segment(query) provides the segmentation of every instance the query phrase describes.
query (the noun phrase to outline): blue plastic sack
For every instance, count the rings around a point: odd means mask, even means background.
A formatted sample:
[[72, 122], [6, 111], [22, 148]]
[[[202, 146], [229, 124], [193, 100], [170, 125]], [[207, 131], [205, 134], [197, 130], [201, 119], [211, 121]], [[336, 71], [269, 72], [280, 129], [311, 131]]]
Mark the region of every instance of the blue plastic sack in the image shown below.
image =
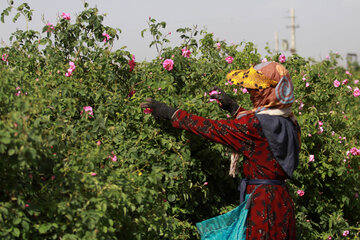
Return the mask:
[[245, 226], [247, 216], [249, 211], [246, 207], [247, 202], [251, 194], [247, 194], [244, 201], [237, 207], [231, 211], [219, 216], [205, 220], [196, 224], [197, 228], [202, 240], [246, 240], [246, 224]]

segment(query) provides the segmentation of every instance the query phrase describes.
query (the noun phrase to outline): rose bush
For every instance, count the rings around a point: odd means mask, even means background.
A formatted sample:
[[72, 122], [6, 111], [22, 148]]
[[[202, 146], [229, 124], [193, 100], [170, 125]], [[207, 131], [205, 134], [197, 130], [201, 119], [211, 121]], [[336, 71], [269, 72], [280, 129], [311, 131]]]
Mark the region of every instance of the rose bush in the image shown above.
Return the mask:
[[[320, 239], [349, 237], [359, 239], [360, 211], [359, 137], [360, 133], [358, 85], [359, 73], [352, 69], [345, 69], [337, 64], [340, 55], [333, 54], [326, 60], [319, 62], [307, 60], [297, 55], [288, 56], [270, 53], [262, 57], [251, 42], [230, 45], [215, 38], [213, 34], [188, 27], [177, 29], [183, 42], [179, 46], [169, 47], [165, 32], [166, 24], [149, 17], [149, 27], [141, 34], [150, 34], [154, 40], [149, 46], [156, 46], [158, 57], [149, 62], [136, 62], [134, 55], [124, 49], [112, 50], [113, 42], [119, 38], [120, 30], [103, 25], [104, 16], [95, 8], [90, 8], [86, 2], [84, 10], [75, 17], [64, 12], [56, 24], [45, 25], [41, 33], [34, 30], [18, 30], [12, 34], [10, 46], [0, 48], [2, 59], [0, 63], [0, 185], [0, 235], [2, 239], [198, 239], [195, 223], [230, 210], [238, 204], [237, 180], [228, 176], [230, 150], [180, 130], [174, 129], [166, 122], [157, 121], [140, 109], [139, 104], [150, 97], [201, 116], [217, 119], [230, 118], [218, 107], [216, 102], [210, 102], [208, 92], [214, 85], [220, 86], [246, 109], [251, 107], [248, 91], [226, 83], [225, 76], [230, 70], [246, 68], [263, 60], [282, 61], [290, 72], [295, 85], [296, 102], [293, 108], [302, 129], [302, 148], [299, 166], [293, 179], [286, 182], [295, 204], [299, 239]], [[10, 0], [10, 7], [2, 11], [2, 21], [14, 9], [30, 20], [32, 11], [27, 4], [16, 7]]]

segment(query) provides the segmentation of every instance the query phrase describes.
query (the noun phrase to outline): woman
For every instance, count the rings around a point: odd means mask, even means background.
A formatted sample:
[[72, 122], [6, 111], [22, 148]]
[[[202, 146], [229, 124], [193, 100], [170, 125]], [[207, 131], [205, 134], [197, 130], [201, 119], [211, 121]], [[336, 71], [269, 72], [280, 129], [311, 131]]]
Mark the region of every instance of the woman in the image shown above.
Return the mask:
[[234, 116], [235, 120], [212, 120], [190, 114], [182, 110], [173, 108], [152, 99], [147, 99], [145, 103], [140, 104], [142, 108], [151, 108], [153, 116], [163, 119], [169, 119], [174, 127], [183, 129], [234, 149], [232, 157], [229, 174], [235, 177], [237, 170], [237, 164], [238, 154], [244, 154], [243, 169], [244, 178], [239, 185], [240, 195], [240, 206], [226, 214], [198, 223], [197, 226], [202, 239], [295, 239], [295, 220], [293, 203], [285, 185], [285, 180], [292, 177], [294, 171], [297, 166], [300, 148], [300, 129], [291, 110], [291, 106], [294, 100], [292, 81], [287, 71], [281, 64], [274, 62], [267, 62], [256, 65], [247, 70], [237, 70], [230, 72], [227, 76], [227, 80], [248, 89], [254, 108], [250, 110], [246, 110], [240, 107], [220, 89], [216, 87], [212, 88], [211, 98], [215, 99], [223, 109], [227, 110]]

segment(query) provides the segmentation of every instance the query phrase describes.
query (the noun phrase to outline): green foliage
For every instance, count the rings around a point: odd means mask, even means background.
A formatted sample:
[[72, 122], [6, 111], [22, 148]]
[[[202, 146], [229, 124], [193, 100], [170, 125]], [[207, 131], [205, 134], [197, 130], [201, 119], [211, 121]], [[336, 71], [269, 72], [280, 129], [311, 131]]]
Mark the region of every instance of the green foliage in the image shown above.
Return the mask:
[[0, 16], [0, 20], [3, 24], [5, 21], [5, 16], [9, 16], [11, 11], [12, 11], [14, 8], [17, 12], [13, 18], [12, 20], [14, 23], [18, 20], [21, 15], [23, 15], [25, 19], [27, 24], [27, 28], [28, 28], [28, 24], [32, 19], [32, 14], [34, 10], [32, 9], [30, 9], [30, 7], [27, 3], [23, 3], [18, 6], [19, 7], [14, 7], [14, 2], [13, 0], [9, 0], [7, 1], [9, 6], [3, 10]]
[[[239, 201], [235, 181], [228, 176], [229, 150], [220, 145], [171, 127], [168, 122], [159, 122], [142, 112], [138, 104], [150, 97], [201, 116], [222, 120], [227, 116], [203, 94], [214, 85], [219, 85], [246, 108], [252, 108], [247, 94], [233, 92], [234, 86], [224, 85], [226, 74], [233, 69], [246, 68], [259, 62], [261, 57], [253, 43], [244, 42], [232, 45], [215, 39], [213, 34], [193, 28], [181, 28], [177, 30], [183, 42], [180, 46], [163, 47], [169, 41], [160, 29], [166, 29], [166, 23], [150, 19], [147, 31], [154, 37], [151, 46], [156, 46], [159, 56], [151, 62], [138, 62], [133, 71], [129, 64], [132, 55], [123, 49], [112, 51], [113, 41], [119, 38], [120, 30], [103, 25], [104, 15], [99, 14], [97, 8], [89, 8], [86, 3], [83, 11], [72, 21], [61, 19], [52, 29], [45, 25], [41, 33], [33, 30], [17, 31], [12, 34], [10, 47], [0, 48], [0, 55], [7, 54], [7, 60], [0, 62], [0, 185], [0, 239], [198, 239], [195, 223], [231, 210]], [[337, 65], [338, 55], [332, 54], [330, 59], [315, 64], [297, 55], [290, 56], [284, 64], [290, 72], [295, 85], [296, 101], [294, 110], [302, 129], [302, 149], [299, 166], [288, 186], [296, 207], [299, 239], [325, 239], [330, 235], [334, 238], [340, 238], [344, 230], [349, 230], [351, 239], [359, 239], [359, 217], [360, 207], [358, 194], [360, 190], [359, 156], [346, 153], [353, 147], [360, 148], [359, 138], [360, 128], [358, 124], [359, 99], [346, 86], [357, 87], [352, 81], [359, 77], [359, 71], [347, 76], [344, 68]], [[163, 59], [174, 60], [174, 70], [168, 71], [162, 67]], [[348, 78], [348, 84], [335, 88], [332, 82], [337, 79], [341, 81]], [[180, 50], [185, 47], [192, 51], [190, 58], [183, 57]], [[71, 60], [76, 66], [69, 77], [65, 76]], [[234, 57], [234, 63], [228, 64], [224, 59], [228, 56]], [[269, 53], [268, 59], [277, 61], [278, 56]], [[296, 194], [296, 190], [305, 190], [305, 195], [301, 197]], [[323, 122], [324, 131], [320, 134], [318, 121]], [[84, 106], [91, 106], [94, 114], [85, 111]], [[104, 32], [110, 35], [110, 39], [104, 43]], [[309, 155], [314, 155], [315, 161], [309, 162]]]

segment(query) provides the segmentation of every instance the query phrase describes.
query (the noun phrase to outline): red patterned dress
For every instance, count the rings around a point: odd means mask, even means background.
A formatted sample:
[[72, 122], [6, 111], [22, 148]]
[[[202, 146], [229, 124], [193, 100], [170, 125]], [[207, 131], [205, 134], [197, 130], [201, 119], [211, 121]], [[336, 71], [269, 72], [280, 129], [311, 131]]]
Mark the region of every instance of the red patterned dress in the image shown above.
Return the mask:
[[[206, 138], [210, 140], [227, 146], [244, 155], [243, 168], [244, 178], [255, 179], [269, 179], [284, 180], [288, 178], [287, 174], [283, 170], [272, 153], [259, 121], [254, 113], [246, 115], [238, 119], [232, 120], [212, 120], [190, 114], [182, 110], [178, 110], [172, 118], [172, 125], [177, 128], [183, 129]], [[247, 219], [246, 225], [247, 225], [246, 236], [247, 240], [296, 239], [295, 232], [295, 220], [293, 202], [285, 186], [279, 185], [260, 185], [253, 194], [253, 198]], [[245, 193], [249, 194], [253, 191], [256, 185], [248, 185]]]

